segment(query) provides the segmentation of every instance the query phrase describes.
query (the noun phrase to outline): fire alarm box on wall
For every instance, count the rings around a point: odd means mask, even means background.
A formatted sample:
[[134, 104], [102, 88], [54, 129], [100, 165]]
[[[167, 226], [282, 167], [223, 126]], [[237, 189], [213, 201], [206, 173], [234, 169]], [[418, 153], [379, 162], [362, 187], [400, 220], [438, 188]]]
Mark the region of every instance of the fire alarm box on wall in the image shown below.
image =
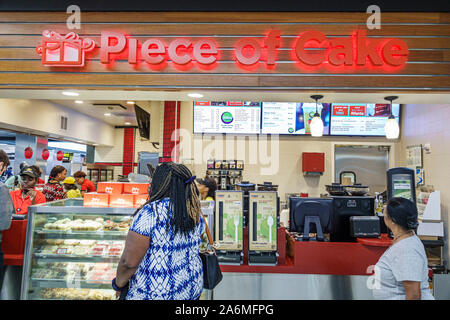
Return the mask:
[[305, 152], [303, 153], [302, 154], [302, 170], [305, 176], [306, 175], [322, 175], [324, 171], [325, 161], [325, 154], [323, 153], [309, 153]]

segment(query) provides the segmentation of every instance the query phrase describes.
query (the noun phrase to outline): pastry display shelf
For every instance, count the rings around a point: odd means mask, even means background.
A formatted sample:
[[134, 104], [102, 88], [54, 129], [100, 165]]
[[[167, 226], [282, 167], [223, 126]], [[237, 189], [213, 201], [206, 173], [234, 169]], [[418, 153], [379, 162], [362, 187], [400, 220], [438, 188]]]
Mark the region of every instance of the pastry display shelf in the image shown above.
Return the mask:
[[87, 280], [80, 280], [76, 279], [72, 280], [58, 279], [37, 279], [31, 278], [31, 283], [34, 288], [66, 288], [89, 289], [111, 289], [111, 281], [96, 282], [92, 282]]
[[33, 253], [33, 257], [38, 261], [42, 261], [54, 263], [65, 262], [93, 263], [118, 263], [120, 259], [120, 256], [100, 256], [78, 255], [80, 256], [72, 255], [50, 254]]
[[40, 229], [36, 229], [35, 234], [39, 236], [40, 239], [74, 239], [97, 240], [125, 240], [127, 235], [128, 231], [106, 231], [102, 230], [96, 231], [77, 231], [69, 230], [71, 231], [54, 230]]
[[[116, 266], [120, 259], [120, 255], [114, 249], [124, 246], [128, 232], [127, 230], [108, 230], [103, 227], [96, 230], [75, 230], [79, 228], [70, 228], [65, 230], [44, 228], [45, 224], [55, 225], [55, 222], [68, 219], [74, 221], [80, 219], [86, 221], [101, 218], [105, 223], [109, 220], [115, 225], [131, 219], [137, 208], [83, 207], [83, 199], [66, 199], [29, 207], [22, 278], [21, 299], [26, 300], [63, 300], [84, 299], [103, 300], [111, 295], [111, 284], [106, 277], [91, 279], [89, 275], [72, 274], [68, 264], [73, 263], [84, 265], [93, 264], [93, 270], [104, 270], [102, 265], [107, 264], [108, 270], [115, 270]], [[59, 268], [67, 268], [68, 275], [52, 275], [51, 272]], [[104, 251], [95, 250], [98, 242], [99, 247], [104, 246]], [[55, 266], [59, 263], [63, 263], [64, 267]], [[109, 247], [103, 242], [112, 242]], [[83, 270], [87, 266], [78, 266]], [[94, 243], [93, 245], [81, 244], [84, 243]], [[73, 251], [64, 251], [66, 248]], [[110, 250], [115, 252], [111, 255]]]

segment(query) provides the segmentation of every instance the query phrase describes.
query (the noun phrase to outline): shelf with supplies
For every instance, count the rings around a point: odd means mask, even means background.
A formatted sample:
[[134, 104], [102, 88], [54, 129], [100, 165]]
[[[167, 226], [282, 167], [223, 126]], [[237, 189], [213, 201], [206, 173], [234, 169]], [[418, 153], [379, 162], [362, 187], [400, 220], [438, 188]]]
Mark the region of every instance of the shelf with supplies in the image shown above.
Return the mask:
[[28, 215], [27, 236], [25, 248], [25, 256], [22, 283], [21, 299], [32, 300], [69, 300], [73, 299], [94, 300], [115, 300], [115, 294], [111, 287], [111, 281], [115, 277], [118, 262], [123, 251], [128, 230], [131, 224], [135, 208], [109, 208], [83, 207], [83, 199], [67, 199], [30, 207]]
[[243, 177], [244, 162], [241, 160], [207, 160], [207, 166], [206, 175], [209, 176], [215, 180], [217, 185], [217, 190], [234, 190], [236, 185], [242, 181]]

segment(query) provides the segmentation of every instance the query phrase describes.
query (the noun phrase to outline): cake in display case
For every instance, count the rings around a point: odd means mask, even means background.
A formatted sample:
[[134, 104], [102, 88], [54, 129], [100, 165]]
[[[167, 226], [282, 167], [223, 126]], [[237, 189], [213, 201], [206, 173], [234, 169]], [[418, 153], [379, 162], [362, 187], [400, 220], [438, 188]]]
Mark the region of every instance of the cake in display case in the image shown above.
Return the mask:
[[116, 275], [116, 269], [124, 247], [127, 234], [132, 221], [132, 216], [137, 208], [106, 208], [84, 207], [82, 199], [67, 199], [30, 207], [28, 215], [27, 237], [21, 295], [21, 299], [30, 300], [116, 300], [115, 292], [111, 287], [111, 281]]

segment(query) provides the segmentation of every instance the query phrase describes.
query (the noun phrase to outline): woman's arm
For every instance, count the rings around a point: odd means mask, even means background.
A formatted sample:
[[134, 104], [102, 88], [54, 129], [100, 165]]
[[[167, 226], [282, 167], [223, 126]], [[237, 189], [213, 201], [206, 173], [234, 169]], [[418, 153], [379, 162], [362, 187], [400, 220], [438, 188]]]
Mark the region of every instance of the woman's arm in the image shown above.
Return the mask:
[[120, 288], [125, 287], [129, 280], [138, 268], [141, 261], [145, 255], [148, 250], [150, 243], [150, 238], [139, 234], [133, 231], [129, 231], [127, 237], [124, 250], [118, 265], [116, 279], [116, 285]]
[[403, 285], [405, 289], [405, 294], [406, 300], [421, 300], [421, 295], [420, 282], [414, 281], [403, 281]]

